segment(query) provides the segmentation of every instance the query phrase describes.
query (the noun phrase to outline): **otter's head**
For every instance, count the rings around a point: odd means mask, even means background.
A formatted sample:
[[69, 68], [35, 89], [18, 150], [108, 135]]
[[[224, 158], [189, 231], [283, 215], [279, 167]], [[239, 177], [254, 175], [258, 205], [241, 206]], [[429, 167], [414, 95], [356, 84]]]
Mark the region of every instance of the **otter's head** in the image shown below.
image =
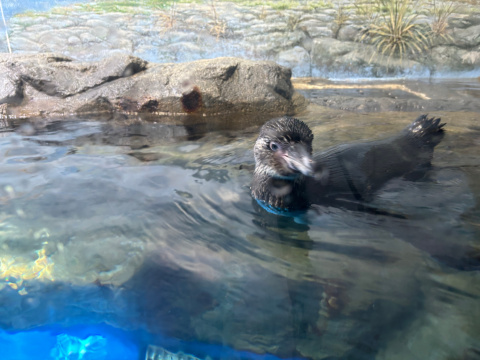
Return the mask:
[[295, 178], [297, 174], [311, 175], [313, 171], [312, 166], [312, 148], [313, 134], [307, 125], [298, 119], [288, 117], [284, 117], [275, 119], [269, 121], [262, 126], [258, 139], [255, 144], [254, 151], [256, 166], [254, 172], [278, 178]]

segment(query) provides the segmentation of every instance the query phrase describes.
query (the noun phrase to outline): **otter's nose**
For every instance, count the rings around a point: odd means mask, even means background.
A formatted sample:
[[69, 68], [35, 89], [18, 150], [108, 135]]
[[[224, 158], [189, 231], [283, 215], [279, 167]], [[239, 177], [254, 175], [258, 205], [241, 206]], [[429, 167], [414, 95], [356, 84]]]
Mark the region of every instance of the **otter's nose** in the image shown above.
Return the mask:
[[304, 145], [299, 143], [295, 143], [287, 148], [282, 156], [285, 161], [287, 165], [290, 169], [301, 173], [305, 175], [313, 175], [313, 164], [311, 156], [307, 149]]

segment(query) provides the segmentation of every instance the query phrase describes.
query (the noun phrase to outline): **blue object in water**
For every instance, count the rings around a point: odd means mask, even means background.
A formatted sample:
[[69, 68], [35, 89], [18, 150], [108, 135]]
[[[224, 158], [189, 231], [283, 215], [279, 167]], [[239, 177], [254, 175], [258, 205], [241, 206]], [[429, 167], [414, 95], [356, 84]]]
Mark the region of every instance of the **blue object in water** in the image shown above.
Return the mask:
[[277, 207], [271, 205], [262, 200], [256, 199], [255, 199], [259, 206], [268, 212], [268, 213], [280, 216], [291, 217], [296, 223], [304, 225], [307, 224], [306, 218], [305, 217], [306, 211], [304, 210], [292, 211]]
[[55, 348], [51, 352], [51, 357], [55, 360], [105, 360], [107, 353], [107, 340], [105, 337], [98, 335], [89, 336], [85, 339], [84, 339], [66, 334], [61, 334], [57, 336], [57, 343]]
[[279, 207], [277, 207], [273, 206], [262, 200], [256, 199], [255, 199], [257, 202], [263, 209], [272, 214], [277, 215], [289, 217], [296, 217], [304, 215], [306, 211], [305, 210], [293, 211]]
[[[282, 360], [276, 356], [268, 354], [256, 354], [246, 351], [239, 351], [227, 346], [187, 341], [155, 335], [141, 330], [135, 331], [127, 331], [104, 324], [80, 324], [68, 328], [56, 325], [43, 326], [35, 330], [16, 332], [8, 332], [0, 329], [0, 360], [157, 360], [221, 360], [225, 359], [234, 360]], [[291, 358], [288, 360], [303, 360], [298, 358]], [[153, 343], [157, 345], [147, 345]]]
[[26, 331], [11, 333], [0, 330], [0, 336], [1, 360], [97, 360], [139, 360], [140, 351], [137, 345], [132, 342], [124, 331], [104, 325], [87, 325], [68, 328], [56, 326], [47, 326], [34, 331]]

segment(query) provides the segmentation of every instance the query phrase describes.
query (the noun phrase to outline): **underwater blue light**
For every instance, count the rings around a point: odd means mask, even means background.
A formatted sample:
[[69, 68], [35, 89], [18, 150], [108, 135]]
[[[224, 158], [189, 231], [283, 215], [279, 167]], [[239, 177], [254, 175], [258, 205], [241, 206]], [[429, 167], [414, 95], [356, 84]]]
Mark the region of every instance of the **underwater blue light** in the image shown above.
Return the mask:
[[35, 331], [11, 332], [0, 331], [0, 345], [2, 349], [1, 360], [30, 360], [34, 359], [43, 360], [112, 360], [116, 359], [129, 360], [139, 360], [139, 348], [126, 338], [122, 331], [104, 325], [92, 326], [66, 328], [58, 327], [43, 327]]
[[[232, 360], [283, 360], [271, 354], [257, 354], [246, 351], [239, 351], [227, 346], [193, 341], [184, 341], [173, 338], [169, 338], [140, 331], [126, 331], [103, 324], [95, 325], [79, 325], [67, 328], [59, 326], [44, 326], [35, 330], [16, 332], [8, 332], [0, 329], [0, 346], [2, 350], [1, 360], [141, 360], [145, 359], [146, 352], [148, 345], [163, 347], [171, 351], [174, 357], [168, 356], [169, 360], [175, 358], [175, 352], [186, 354], [194, 354], [190, 358], [198, 357], [199, 360], [207, 358], [215, 360], [227, 359]], [[296, 360], [294, 358], [284, 360]]]
[[106, 346], [107, 348], [107, 340], [105, 337], [98, 335], [93, 335], [83, 339], [73, 336], [65, 334], [57, 335], [57, 343], [50, 353], [52, 358], [56, 360], [62, 360], [66, 359], [77, 360], [85, 359], [98, 360], [104, 359], [107, 355]]

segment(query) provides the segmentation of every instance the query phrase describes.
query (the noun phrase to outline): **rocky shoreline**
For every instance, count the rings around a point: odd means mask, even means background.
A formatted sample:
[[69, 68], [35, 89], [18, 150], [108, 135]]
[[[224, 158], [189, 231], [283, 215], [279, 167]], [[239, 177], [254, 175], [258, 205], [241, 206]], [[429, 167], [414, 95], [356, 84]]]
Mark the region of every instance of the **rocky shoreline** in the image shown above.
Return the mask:
[[[422, 77], [463, 74], [471, 77], [480, 75], [480, 12], [477, 5], [463, 5], [449, 17], [446, 36], [438, 39], [430, 51], [402, 60], [374, 54], [374, 46], [358, 41], [366, 20], [351, 10], [340, 20], [339, 7], [274, 9], [268, 6], [249, 6], [226, 2], [204, 3], [177, 3], [169, 9], [126, 12], [105, 12], [88, 11], [88, 6], [75, 5], [46, 13], [28, 13], [10, 18], [8, 25], [11, 46], [14, 53], [50, 52], [64, 55], [80, 61], [97, 61], [116, 54], [132, 55], [155, 63], [183, 62], [227, 56], [233, 56], [256, 60], [272, 60], [292, 69], [294, 77], [350, 78], [375, 77]], [[7, 51], [5, 38], [1, 37], [0, 50]], [[428, 15], [422, 15], [418, 21], [428, 21]]]
[[113, 114], [135, 115], [140, 114], [157, 116], [162, 115], [174, 116], [191, 114], [202, 116], [222, 115], [239, 113], [276, 114], [294, 113], [305, 104], [305, 99], [295, 91], [292, 85], [291, 70], [269, 61], [253, 61], [236, 58], [221, 58], [174, 64], [151, 63], [129, 55], [117, 54], [96, 62], [79, 62], [59, 54], [0, 54], [0, 81], [4, 86], [0, 90], [1, 117], [8, 119], [53, 116], [65, 117], [78, 115], [107, 117]]

